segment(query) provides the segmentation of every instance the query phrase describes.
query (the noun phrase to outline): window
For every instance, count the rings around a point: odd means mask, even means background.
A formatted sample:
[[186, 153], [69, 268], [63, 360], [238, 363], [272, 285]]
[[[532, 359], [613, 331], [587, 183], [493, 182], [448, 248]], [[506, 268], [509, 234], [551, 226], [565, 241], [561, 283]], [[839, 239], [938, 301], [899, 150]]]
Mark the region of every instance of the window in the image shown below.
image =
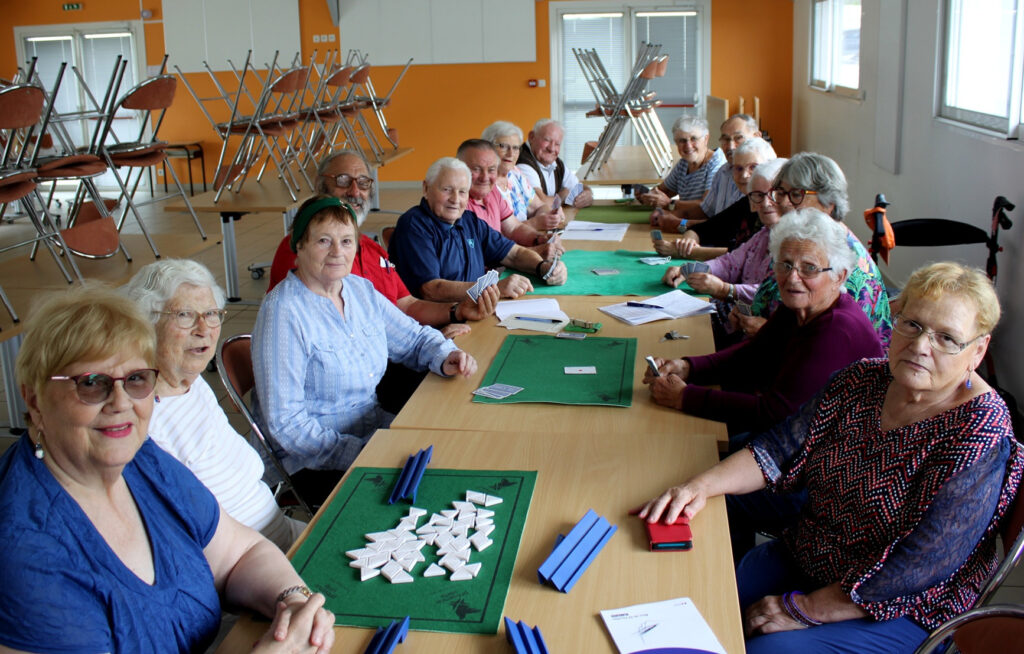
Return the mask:
[[1011, 138], [1020, 137], [1024, 100], [1021, 86], [1024, 81], [1024, 47], [1019, 36], [1024, 25], [1018, 0], [946, 0], [945, 5], [941, 85], [939, 104], [939, 116], [992, 131]]
[[811, 86], [826, 91], [859, 96], [861, 4], [861, 0], [813, 0], [812, 12]]

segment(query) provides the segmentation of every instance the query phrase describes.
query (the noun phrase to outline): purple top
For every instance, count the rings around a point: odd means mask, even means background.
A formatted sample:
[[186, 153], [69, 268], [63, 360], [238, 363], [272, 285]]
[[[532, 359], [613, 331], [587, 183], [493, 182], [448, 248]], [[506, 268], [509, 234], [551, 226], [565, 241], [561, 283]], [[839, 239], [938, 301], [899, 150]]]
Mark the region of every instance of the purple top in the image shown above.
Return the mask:
[[751, 305], [755, 294], [762, 281], [768, 276], [772, 261], [768, 246], [770, 233], [769, 227], [762, 227], [759, 231], [735, 249], [709, 261], [710, 273], [723, 280], [735, 285], [737, 299]]
[[936, 415], [889, 431], [881, 430], [881, 408], [892, 378], [885, 359], [857, 362], [837, 374], [824, 390], [789, 418], [756, 438], [748, 446], [770, 488], [783, 492], [805, 487], [809, 493], [798, 523], [782, 536], [802, 572], [824, 586], [838, 582], [842, 591], [879, 621], [906, 616], [929, 631], [972, 606], [996, 563], [995, 541], [1000, 520], [1010, 508], [1024, 469], [1021, 446], [1015, 442], [1006, 405], [993, 390]]
[[[691, 367], [680, 408], [685, 412], [714, 420], [727, 421], [732, 432], [767, 429], [793, 413], [803, 404], [824, 388], [833, 373], [862, 358], [879, 357], [885, 355], [877, 333], [854, 299], [844, 292], [833, 305], [806, 324], [798, 326], [795, 312], [782, 304], [754, 337], [709, 355], [687, 358]], [[724, 390], [715, 390], [699, 384], [721, 384]]]

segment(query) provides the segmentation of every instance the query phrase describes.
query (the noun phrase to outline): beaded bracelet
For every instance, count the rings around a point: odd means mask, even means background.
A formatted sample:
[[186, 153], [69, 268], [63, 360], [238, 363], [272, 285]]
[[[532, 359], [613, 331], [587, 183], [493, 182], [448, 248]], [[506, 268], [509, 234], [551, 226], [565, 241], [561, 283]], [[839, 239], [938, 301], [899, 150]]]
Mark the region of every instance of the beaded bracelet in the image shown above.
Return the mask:
[[794, 595], [804, 595], [803, 591], [790, 591], [782, 596], [783, 607], [791, 618], [807, 627], [821, 626], [823, 623], [812, 618], [801, 610], [794, 599]]

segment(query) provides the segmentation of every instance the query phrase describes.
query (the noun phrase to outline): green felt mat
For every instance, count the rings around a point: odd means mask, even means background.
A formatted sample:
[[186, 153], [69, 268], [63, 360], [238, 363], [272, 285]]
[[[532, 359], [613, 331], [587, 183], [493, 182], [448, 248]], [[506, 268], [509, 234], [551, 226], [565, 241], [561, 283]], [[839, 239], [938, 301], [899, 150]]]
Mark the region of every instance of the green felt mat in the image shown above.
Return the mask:
[[[614, 338], [587, 336], [584, 340], [562, 339], [547, 335], [508, 335], [487, 372], [481, 386], [500, 383], [524, 387], [519, 393], [501, 400], [474, 395], [473, 402], [491, 404], [505, 404], [535, 402], [576, 405], [594, 405], [624, 407], [631, 406], [637, 343], [636, 338]], [[565, 373], [566, 366], [595, 366], [598, 374], [574, 375]]]
[[[540, 278], [528, 273], [519, 273], [529, 278], [534, 286], [532, 294], [543, 295], [625, 295], [658, 296], [672, 289], [660, 281], [669, 265], [681, 265], [686, 260], [677, 259], [668, 264], [651, 266], [640, 262], [639, 258], [658, 256], [653, 250], [644, 252], [620, 250], [610, 251], [568, 250], [561, 258], [568, 271], [568, 281], [562, 286], [549, 286]], [[612, 275], [598, 275], [591, 271], [596, 268], [614, 268], [620, 273]], [[692, 288], [683, 281], [678, 289], [695, 295]], [[507, 270], [502, 277], [513, 273]]]
[[621, 203], [623, 204], [593, 206], [580, 210], [575, 219], [587, 221], [607, 223], [628, 223], [645, 224], [649, 223], [649, 218], [652, 208], [635, 203]]
[[451, 582], [447, 577], [422, 577], [428, 565], [438, 560], [433, 545], [422, 548], [426, 561], [418, 564], [411, 572], [415, 582], [394, 585], [381, 575], [360, 583], [358, 569], [350, 567], [345, 551], [366, 547], [365, 534], [394, 528], [412, 505], [404, 501], [388, 506], [387, 500], [401, 469], [355, 467], [291, 562], [309, 586], [327, 596], [326, 608], [334, 612], [339, 625], [370, 627], [385, 626], [392, 620], [410, 616], [410, 628], [419, 630], [464, 633], [497, 633], [536, 478], [536, 471], [503, 471], [426, 469], [413, 506], [428, 510], [428, 516], [419, 520], [421, 527], [432, 513], [452, 508], [451, 501], [464, 501], [467, 489], [501, 497], [504, 502], [493, 506], [495, 530], [490, 534], [493, 544], [479, 553], [474, 547], [469, 563], [482, 562], [480, 574], [472, 580]]

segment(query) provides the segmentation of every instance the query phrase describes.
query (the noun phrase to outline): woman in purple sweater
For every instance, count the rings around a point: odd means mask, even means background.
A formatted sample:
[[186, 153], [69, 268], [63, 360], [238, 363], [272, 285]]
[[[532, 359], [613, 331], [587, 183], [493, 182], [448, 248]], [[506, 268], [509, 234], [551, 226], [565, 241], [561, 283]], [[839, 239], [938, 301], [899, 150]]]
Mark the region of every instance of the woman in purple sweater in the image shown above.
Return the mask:
[[[846, 229], [815, 208], [787, 214], [771, 231], [769, 247], [776, 276], [780, 281], [782, 305], [754, 337], [713, 354], [665, 361], [656, 358], [661, 376], [655, 377], [649, 370], [644, 378], [656, 402], [697, 416], [727, 422], [731, 434], [768, 428], [795, 412], [797, 408], [821, 390], [833, 373], [862, 358], [885, 356], [877, 334], [859, 306], [844, 290], [844, 283], [855, 260], [846, 243]], [[721, 391], [707, 387], [714, 384], [722, 385]]]

